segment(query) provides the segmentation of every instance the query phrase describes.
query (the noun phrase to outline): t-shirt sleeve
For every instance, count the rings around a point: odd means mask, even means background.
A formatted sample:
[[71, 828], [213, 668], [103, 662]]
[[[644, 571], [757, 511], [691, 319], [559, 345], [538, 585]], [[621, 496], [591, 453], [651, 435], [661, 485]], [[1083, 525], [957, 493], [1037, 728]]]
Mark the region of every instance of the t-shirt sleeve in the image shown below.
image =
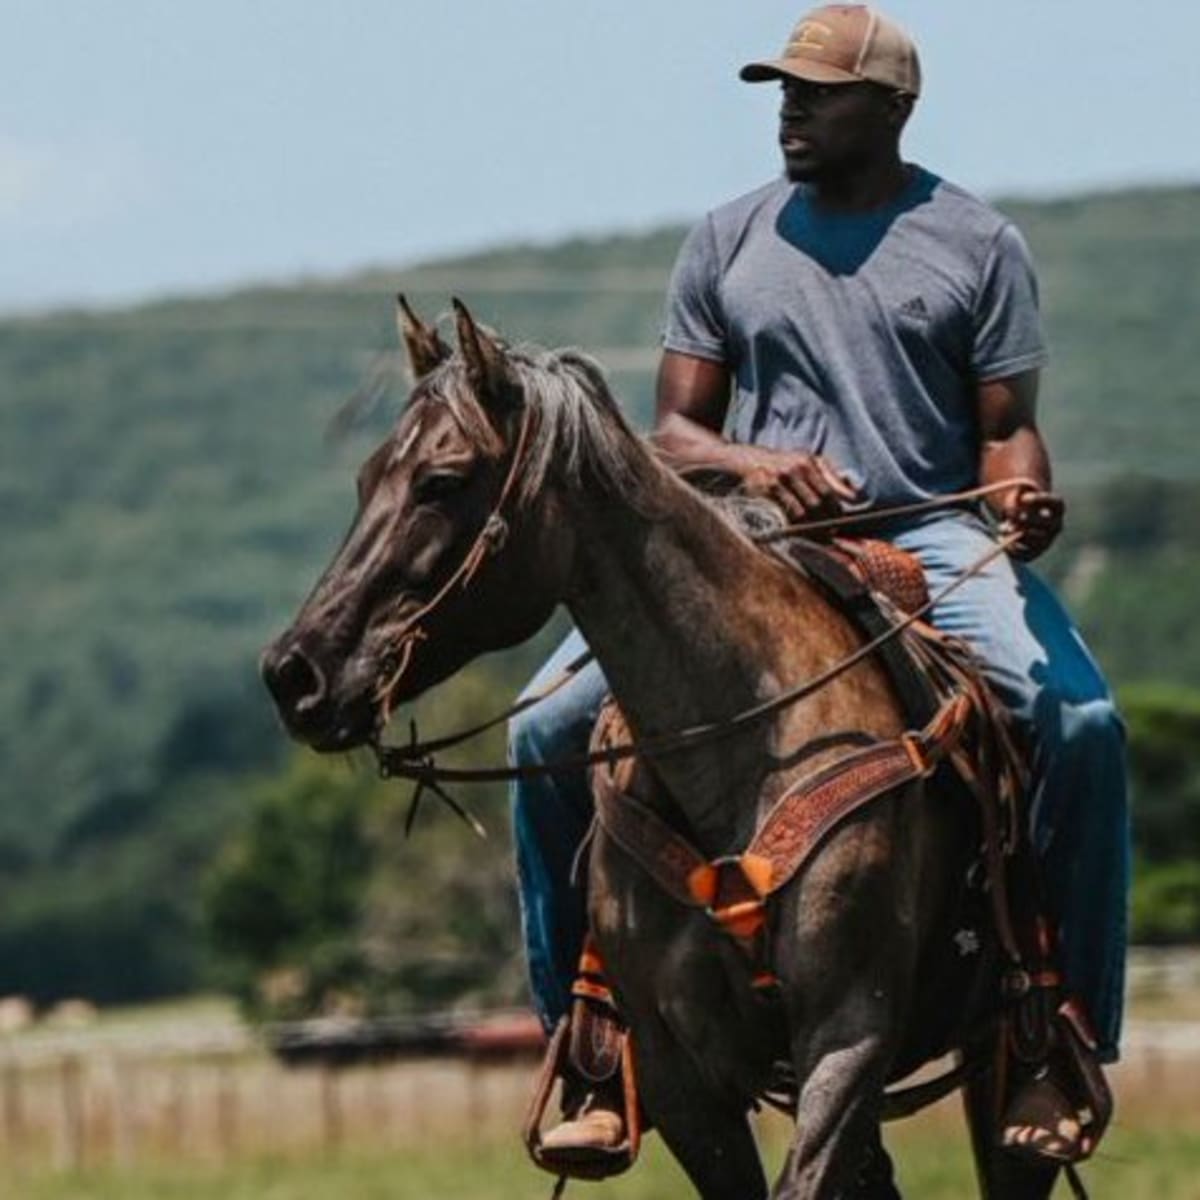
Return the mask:
[[1038, 302], [1038, 287], [1031, 256], [1025, 241], [1014, 225], [1006, 224], [992, 243], [984, 268], [974, 314], [974, 337], [972, 353], [972, 368], [976, 379], [981, 382], [1003, 378], [1042, 367], [1047, 357], [1042, 333]]
[[691, 230], [680, 250], [668, 288], [662, 344], [668, 350], [721, 363], [728, 362], [728, 338], [719, 296], [720, 264], [711, 218], [706, 218]]

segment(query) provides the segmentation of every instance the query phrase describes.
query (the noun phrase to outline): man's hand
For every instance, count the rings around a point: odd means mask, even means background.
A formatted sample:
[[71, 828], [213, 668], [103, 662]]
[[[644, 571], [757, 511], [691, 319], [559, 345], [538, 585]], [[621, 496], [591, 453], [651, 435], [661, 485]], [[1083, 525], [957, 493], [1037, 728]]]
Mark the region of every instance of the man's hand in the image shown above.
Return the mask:
[[1065, 503], [1062, 497], [1052, 492], [1023, 487], [1005, 495], [999, 507], [1001, 532], [1006, 533], [1018, 533], [1019, 539], [1009, 551], [1014, 557], [1026, 561], [1035, 559], [1048, 549], [1062, 530], [1065, 513]]
[[1030, 371], [1014, 376], [985, 382], [977, 386], [981, 440], [979, 480], [982, 485], [1000, 484], [1010, 480], [1028, 480], [990, 499], [989, 504], [1000, 519], [1001, 532], [1019, 535], [1008, 553], [1021, 560], [1032, 560], [1046, 551], [1061, 532], [1065, 511], [1064, 500], [1052, 490], [1049, 454], [1036, 424], [1037, 371]]
[[726, 365], [665, 350], [658, 377], [655, 444], [666, 460], [678, 469], [689, 467], [715, 469], [738, 476], [747, 494], [771, 499], [780, 506], [790, 523], [836, 516], [842, 511], [844, 503], [858, 498], [857, 489], [827, 460], [816, 454], [774, 450], [725, 440], [721, 433], [730, 400], [731, 374]]
[[746, 494], [767, 498], [779, 504], [790, 521], [799, 522], [836, 516], [841, 513], [845, 502], [854, 500], [858, 495], [857, 489], [826, 459], [819, 455], [800, 452], [783, 452], [745, 446], [738, 448], [739, 470]]

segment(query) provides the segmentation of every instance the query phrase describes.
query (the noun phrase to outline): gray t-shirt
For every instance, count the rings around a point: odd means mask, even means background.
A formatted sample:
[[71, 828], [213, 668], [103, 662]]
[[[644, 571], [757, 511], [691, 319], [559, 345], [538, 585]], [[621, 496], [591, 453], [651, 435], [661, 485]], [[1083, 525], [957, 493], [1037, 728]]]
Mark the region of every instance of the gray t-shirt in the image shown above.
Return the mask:
[[1045, 360], [1033, 268], [1025, 243], [1011, 222], [973, 196], [916, 166], [902, 194], [887, 207], [865, 214], [830, 214], [815, 208], [805, 187], [780, 180], [715, 210], [693, 229], [681, 249], [669, 290], [663, 345], [670, 350], [728, 365], [736, 382], [726, 432], [735, 441], [822, 453], [836, 463], [876, 505], [901, 503], [966, 488], [977, 482], [979, 446], [974, 385], [1040, 367]]

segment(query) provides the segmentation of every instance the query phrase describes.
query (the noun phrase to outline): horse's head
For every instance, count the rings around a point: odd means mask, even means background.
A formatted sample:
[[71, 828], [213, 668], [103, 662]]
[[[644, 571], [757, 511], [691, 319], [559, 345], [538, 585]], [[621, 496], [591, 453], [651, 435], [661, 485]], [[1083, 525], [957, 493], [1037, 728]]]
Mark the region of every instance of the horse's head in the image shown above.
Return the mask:
[[463, 305], [455, 301], [459, 350], [453, 354], [433, 328], [423, 323], [401, 298], [397, 316], [417, 384], [395, 427], [358, 471], [358, 511], [342, 546], [292, 623], [263, 653], [260, 669], [290, 733], [319, 751], [343, 750], [370, 741], [386, 721], [392, 705], [420, 694], [482, 652], [523, 641], [546, 621], [559, 597], [569, 556], [562, 522], [554, 520], [552, 495], [532, 505], [526, 478], [539, 417], [526, 395], [529, 366], [477, 326]]

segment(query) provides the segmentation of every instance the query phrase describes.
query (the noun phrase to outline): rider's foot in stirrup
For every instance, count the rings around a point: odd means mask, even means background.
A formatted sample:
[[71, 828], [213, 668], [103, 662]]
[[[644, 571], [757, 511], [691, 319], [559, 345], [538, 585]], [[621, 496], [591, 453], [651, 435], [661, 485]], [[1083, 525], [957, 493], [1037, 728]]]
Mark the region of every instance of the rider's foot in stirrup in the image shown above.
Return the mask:
[[1079, 1115], [1060, 1088], [1045, 1074], [1026, 1081], [1017, 1091], [1006, 1112], [1000, 1136], [1001, 1145], [1009, 1152], [1028, 1159], [1066, 1163], [1077, 1162], [1089, 1156], [1095, 1144], [1079, 1119]]
[[575, 1080], [564, 1081], [563, 1108], [564, 1120], [546, 1132], [541, 1139], [541, 1151], [559, 1161], [605, 1154], [621, 1147], [626, 1140], [623, 1095], [619, 1072], [616, 1077], [598, 1085]]

